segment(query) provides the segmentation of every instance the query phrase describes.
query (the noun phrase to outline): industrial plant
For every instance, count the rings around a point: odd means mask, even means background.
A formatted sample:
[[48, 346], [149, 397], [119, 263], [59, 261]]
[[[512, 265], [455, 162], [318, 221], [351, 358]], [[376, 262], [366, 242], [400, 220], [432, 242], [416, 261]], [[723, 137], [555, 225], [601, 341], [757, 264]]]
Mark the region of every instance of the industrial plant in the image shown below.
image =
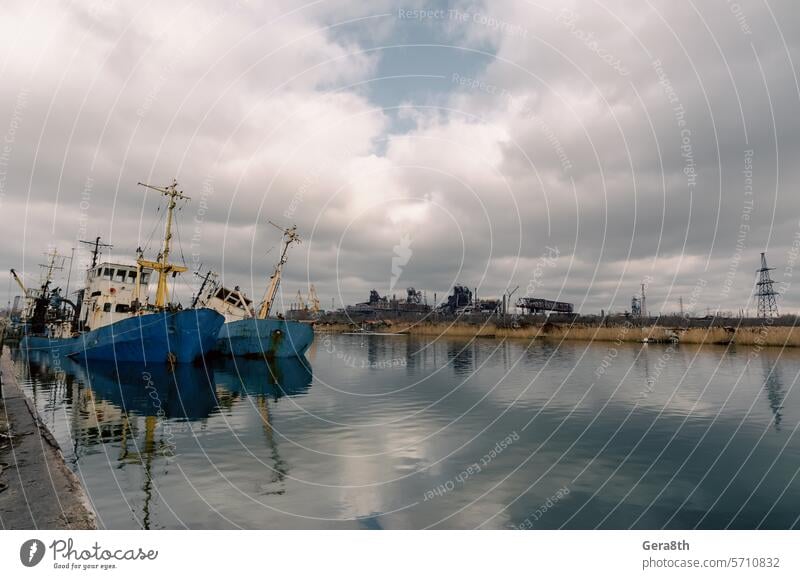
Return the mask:
[[[757, 337], [746, 335], [767, 324], [778, 327], [794, 324], [794, 316], [779, 318], [777, 301], [780, 296], [769, 273], [775, 269], [768, 266], [765, 253], [761, 253], [753, 295], [757, 308], [755, 317], [748, 316], [745, 307], [736, 313], [699, 307], [697, 295], [691, 295], [685, 303], [683, 296], [677, 296], [675, 312], [654, 311], [648, 304], [648, 284], [643, 282], [622, 311], [578, 312], [574, 303], [541, 296], [526, 295], [513, 299], [518, 287], [498, 297], [478, 297], [478, 289], [458, 282], [442, 297], [437, 293], [408, 287], [403, 295], [383, 295], [376, 289], [370, 290], [367, 300], [339, 308], [322, 309], [314, 285], [310, 286], [307, 299], [299, 292], [285, 315], [289, 319], [314, 323], [319, 331], [383, 331], [388, 328], [401, 332], [420, 332], [451, 331], [455, 323], [468, 335], [472, 332], [482, 335], [506, 335], [508, 331], [515, 331], [517, 337], [543, 337], [554, 335], [593, 340], [605, 340], [603, 328], [628, 327], [640, 328], [639, 332], [626, 334], [626, 340], [649, 342], [697, 341], [726, 344], [756, 341]], [[704, 335], [691, 335], [691, 329], [704, 330]], [[597, 329], [581, 335], [579, 328]]]

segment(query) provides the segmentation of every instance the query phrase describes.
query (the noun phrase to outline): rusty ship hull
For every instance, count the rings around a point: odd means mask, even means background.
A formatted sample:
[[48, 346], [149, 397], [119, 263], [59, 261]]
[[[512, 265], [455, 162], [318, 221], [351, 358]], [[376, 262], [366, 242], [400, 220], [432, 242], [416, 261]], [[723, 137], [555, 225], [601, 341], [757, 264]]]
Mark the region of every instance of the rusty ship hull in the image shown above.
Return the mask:
[[303, 356], [313, 341], [314, 337], [314, 332], [311, 324], [288, 320], [272, 318], [259, 319], [255, 318], [248, 318], [224, 324], [219, 333], [216, 348], [216, 353], [227, 356], [234, 356], [280, 358], [298, 357]]

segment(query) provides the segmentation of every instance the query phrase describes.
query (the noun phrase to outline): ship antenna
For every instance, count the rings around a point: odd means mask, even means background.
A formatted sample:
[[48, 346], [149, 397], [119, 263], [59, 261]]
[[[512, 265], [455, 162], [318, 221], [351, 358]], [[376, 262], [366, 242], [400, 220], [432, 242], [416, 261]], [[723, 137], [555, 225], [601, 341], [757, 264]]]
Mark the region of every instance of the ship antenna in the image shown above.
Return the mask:
[[211, 282], [212, 278], [216, 279], [217, 275], [214, 271], [210, 269], [204, 274], [202, 274], [202, 264], [200, 264], [197, 271], [194, 272], [194, 275], [202, 279], [202, 282], [197, 292], [194, 296], [192, 302], [191, 308], [196, 308], [197, 305], [204, 291], [207, 284]]
[[100, 241], [101, 237], [99, 236], [93, 241], [78, 240], [82, 243], [90, 246], [93, 248], [89, 251], [92, 255], [92, 263], [90, 269], [92, 269], [97, 265], [98, 259], [101, 253], [101, 248], [106, 248], [110, 249], [114, 246], [112, 244], [102, 243]]
[[40, 268], [42, 268], [44, 273], [44, 280], [41, 287], [43, 296], [52, 280], [53, 274], [54, 271], [63, 269], [63, 258], [62, 261], [62, 265], [56, 265], [56, 261], [59, 257], [63, 257], [58, 252], [56, 247], [52, 251], [44, 254], [48, 258], [48, 263], [44, 264], [39, 264]]

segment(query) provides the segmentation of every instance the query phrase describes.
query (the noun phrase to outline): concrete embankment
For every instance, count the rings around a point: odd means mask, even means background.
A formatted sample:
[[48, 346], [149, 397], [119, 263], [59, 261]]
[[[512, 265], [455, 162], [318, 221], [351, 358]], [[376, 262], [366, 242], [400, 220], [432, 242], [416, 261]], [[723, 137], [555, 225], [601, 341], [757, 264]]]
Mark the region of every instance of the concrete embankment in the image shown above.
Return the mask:
[[[606, 342], [641, 342], [645, 340], [657, 342], [676, 341], [689, 344], [735, 344], [747, 346], [800, 347], [800, 326], [773, 326], [767, 323], [761, 325], [699, 327], [686, 328], [651, 325], [642, 327], [624, 324], [612, 325], [556, 324], [548, 323], [518, 327], [504, 327], [492, 322], [480, 324], [453, 322], [429, 322], [409, 323], [408, 322], [375, 324], [374, 331], [387, 331], [425, 336], [472, 337], [595, 341]], [[354, 331], [355, 326], [351, 324], [328, 324], [316, 326], [316, 331], [337, 333]]]
[[8, 350], [4, 350], [0, 362], [2, 397], [0, 401], [0, 529], [95, 529], [95, 517], [84, 491], [78, 479], [67, 465], [56, 441], [41, 420], [34, 406], [27, 398], [17, 382]]

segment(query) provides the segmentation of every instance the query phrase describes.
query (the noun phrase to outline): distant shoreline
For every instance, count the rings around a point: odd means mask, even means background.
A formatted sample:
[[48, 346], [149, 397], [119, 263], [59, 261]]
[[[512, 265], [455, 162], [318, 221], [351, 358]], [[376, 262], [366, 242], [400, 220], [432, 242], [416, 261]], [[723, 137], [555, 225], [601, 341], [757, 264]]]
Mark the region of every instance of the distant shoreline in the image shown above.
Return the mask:
[[[733, 344], [758, 347], [800, 347], [800, 326], [771, 324], [763, 320], [757, 325], [748, 324], [710, 325], [703, 327], [691, 327], [661, 323], [638, 325], [629, 322], [615, 323], [595, 323], [545, 322], [516, 325], [493, 320], [481, 322], [447, 321], [436, 321], [380, 320], [367, 323], [371, 331], [426, 336], [498, 338], [503, 339], [547, 339], [631, 343], [676, 343], [718, 345]], [[317, 333], [338, 333], [351, 332], [361, 327], [361, 323], [351, 322], [325, 322], [314, 325]]]

